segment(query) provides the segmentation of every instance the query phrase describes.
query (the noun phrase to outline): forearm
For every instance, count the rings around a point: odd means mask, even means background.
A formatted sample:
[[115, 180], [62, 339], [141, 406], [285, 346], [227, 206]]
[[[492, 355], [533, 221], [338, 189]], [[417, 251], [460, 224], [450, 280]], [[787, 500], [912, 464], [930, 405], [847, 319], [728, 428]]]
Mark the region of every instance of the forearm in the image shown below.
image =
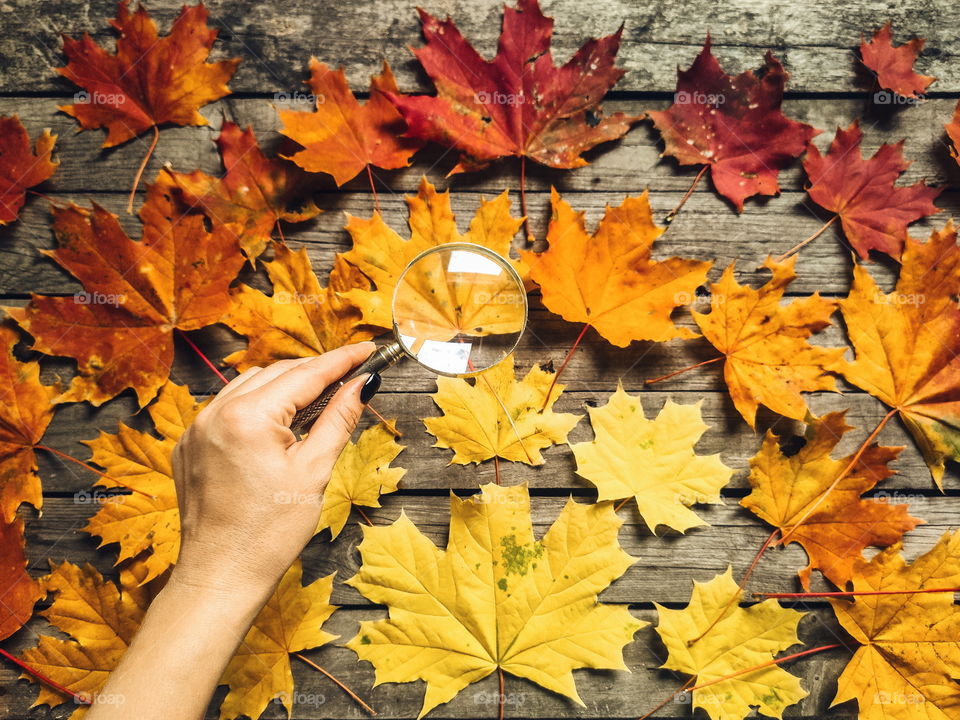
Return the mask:
[[269, 588], [255, 589], [238, 587], [235, 592], [213, 592], [199, 585], [182, 581], [175, 568], [168, 583], [152, 603], [136, 636], [88, 714], [88, 720], [127, 720], [133, 716], [141, 720], [194, 720], [203, 716], [224, 670], [269, 594]]

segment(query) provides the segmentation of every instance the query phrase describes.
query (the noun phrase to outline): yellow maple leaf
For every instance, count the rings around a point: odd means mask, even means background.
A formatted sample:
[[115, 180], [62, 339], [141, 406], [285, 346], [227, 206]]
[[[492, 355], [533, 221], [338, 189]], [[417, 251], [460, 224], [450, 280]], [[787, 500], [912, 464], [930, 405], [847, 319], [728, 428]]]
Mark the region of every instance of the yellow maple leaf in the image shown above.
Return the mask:
[[844, 366], [843, 373], [847, 380], [894, 408], [917, 442], [934, 480], [941, 489], [946, 459], [960, 462], [960, 307], [956, 301], [960, 291], [960, 250], [955, 229], [951, 221], [940, 231], [934, 231], [926, 244], [906, 237], [896, 288], [885, 294], [863, 265], [857, 263], [853, 272], [853, 283], [848, 297], [839, 302], [850, 340], [856, 352], [856, 359]]
[[291, 653], [323, 645], [337, 638], [320, 628], [337, 608], [329, 604], [334, 574], [319, 579], [306, 586], [301, 585], [302, 567], [299, 558], [288, 570], [266, 604], [260, 612], [225, 670], [220, 682], [230, 688], [220, 708], [220, 720], [232, 719], [241, 715], [258, 718], [274, 698], [279, 698], [290, 716], [294, 687], [289, 657]]
[[607, 207], [603, 218], [592, 237], [585, 229], [584, 212], [577, 212], [552, 189], [553, 211], [547, 234], [549, 248], [543, 253], [521, 252], [521, 257], [530, 269], [531, 278], [541, 287], [543, 305], [569, 322], [585, 323], [614, 345], [625, 347], [635, 340], [663, 341], [697, 336], [690, 329], [677, 327], [670, 317], [675, 308], [691, 302], [696, 288], [704, 282], [712, 263], [674, 257], [661, 261], [651, 259], [652, 244], [665, 230], [653, 223], [647, 192], [637, 197], [629, 197], [618, 207]]
[[[107, 581], [89, 563], [81, 567], [68, 562], [57, 565], [51, 562], [51, 573], [43, 579], [44, 587], [55, 595], [52, 605], [40, 613], [56, 628], [71, 637], [66, 639], [46, 635], [40, 636], [37, 647], [25, 650], [21, 657], [29, 666], [89, 701], [97, 696], [129, 645], [140, 624], [149, 603], [149, 593], [135, 578], [142, 571], [134, 566], [121, 570], [119, 589], [113, 582]], [[54, 706], [70, 701], [69, 697], [41, 683], [35, 705], [47, 704]], [[86, 706], [76, 709], [71, 718], [78, 720], [86, 713]], [[24, 674], [25, 678], [35, 681], [32, 676]]]
[[[859, 720], [957, 720], [960, 715], [960, 608], [954, 603], [954, 592], [909, 593], [858, 596], [850, 599], [829, 599], [842, 627], [861, 645], [840, 675], [836, 697], [831, 706], [854, 699], [859, 703]], [[908, 565], [901, 555], [899, 543], [880, 552], [869, 562], [859, 558], [853, 572], [853, 590], [864, 592], [889, 592], [957, 587], [960, 583], [960, 532], [946, 532], [931, 550]]]
[[116, 434], [102, 433], [94, 440], [85, 442], [92, 450], [92, 461], [103, 468], [108, 476], [97, 479], [97, 484], [107, 487], [129, 487], [138, 491], [127, 495], [116, 495], [105, 499], [100, 509], [89, 521], [84, 530], [101, 538], [101, 546], [110, 543], [119, 543], [118, 563], [148, 550], [152, 551], [143, 560], [148, 570], [142, 582], [146, 582], [158, 576], [175, 563], [179, 552], [180, 538], [179, 512], [171, 464], [171, 455], [177, 441], [207, 402], [196, 402], [187, 388], [168, 382], [160, 391], [157, 401], [147, 409], [161, 437], [135, 430], [121, 423]]
[[564, 443], [570, 431], [582, 416], [566, 413], [555, 413], [552, 408], [565, 386], [559, 383], [554, 385], [548, 401], [543, 403], [555, 374], [533, 366], [522, 381], [515, 381], [513, 355], [473, 379], [473, 385], [465, 379], [442, 377], [437, 378], [437, 392], [432, 397], [443, 413], [440, 417], [423, 418], [427, 430], [437, 438], [436, 447], [453, 449], [455, 453], [450, 463], [462, 464], [477, 463], [496, 457], [532, 465], [542, 464], [544, 460], [540, 451], [552, 444]]
[[349, 516], [352, 506], [380, 507], [379, 500], [381, 494], [396, 492], [398, 484], [407, 471], [403, 468], [389, 467], [391, 463], [405, 447], [398, 444], [392, 431], [385, 424], [381, 423], [362, 432], [357, 442], [348, 442], [335, 464], [330, 480], [323, 492], [323, 503], [317, 532], [330, 527], [331, 539], [336, 538], [342, 530]]
[[[770, 661], [780, 652], [798, 643], [797, 626], [804, 613], [783, 607], [773, 599], [744, 608], [730, 601], [734, 596], [739, 600], [742, 594], [729, 569], [706, 583], [695, 582], [690, 602], [685, 609], [669, 609], [656, 603], [659, 619], [657, 631], [670, 654], [662, 667], [695, 676], [697, 685], [708, 683]], [[692, 709], [703, 708], [713, 720], [742, 720], [755, 706], [761, 714], [781, 719], [785, 708], [798, 702], [808, 694], [801, 686], [799, 679], [777, 665], [768, 666], [717, 682], [692, 693]]]
[[597, 595], [636, 561], [619, 547], [617, 536], [622, 523], [609, 503], [582, 505], [570, 500], [541, 541], [534, 537], [527, 486], [503, 487], [487, 484], [479, 495], [463, 500], [451, 495], [450, 533], [446, 551], [438, 549], [404, 514], [389, 527], [363, 527], [360, 570], [347, 582], [373, 602], [389, 606], [388, 619], [362, 622], [358, 634], [346, 645], [375, 667], [377, 683], [424, 680], [427, 685], [420, 717], [449, 700], [464, 688], [498, 670], [529, 680], [581, 703], [571, 671], [582, 667], [625, 670], [621, 650], [646, 623], [634, 619], [625, 606], [597, 603]]
[[792, 300], [789, 304], [780, 305], [786, 288], [795, 278], [795, 256], [784, 263], [767, 258], [763, 266], [772, 272], [772, 278], [759, 289], [739, 285], [735, 279], [733, 263], [726, 268], [719, 282], [711, 284], [711, 312], [706, 314], [694, 312], [693, 316], [706, 339], [725, 356], [724, 377], [734, 405], [750, 426], [755, 427], [756, 413], [760, 403], [786, 417], [803, 421], [808, 411], [801, 391], [836, 390], [835, 379], [825, 373], [839, 369], [845, 349], [817, 347], [807, 342], [810, 335], [828, 326], [837, 301], [820, 297], [819, 293]]
[[344, 296], [352, 289], [369, 287], [369, 282], [358, 270], [339, 258], [335, 261], [327, 287], [321, 285], [311, 266], [306, 250], [294, 251], [279, 243], [274, 243], [274, 260], [262, 263], [273, 285], [273, 293], [270, 297], [258, 290], [242, 284], [231, 291], [232, 304], [220, 321], [248, 338], [248, 347], [226, 356], [225, 361], [241, 370], [254, 366], [266, 366], [279, 359], [315, 356], [349, 343], [372, 339], [377, 334], [361, 326], [362, 318], [360, 308]]
[[682, 532], [692, 527], [707, 524], [688, 508], [695, 503], [722, 504], [720, 491], [727, 483], [734, 471], [724, 465], [719, 455], [697, 455], [693, 449], [708, 426], [703, 422], [700, 409], [702, 403], [681, 406], [668, 399], [655, 420], [646, 420], [639, 397], [628, 396], [620, 383], [604, 407], [587, 408], [595, 436], [593, 441], [570, 445], [577, 462], [577, 473], [598, 487], [598, 501], [617, 500], [633, 496], [643, 519], [654, 533], [661, 524]]
[[[469, 242], [487, 247], [505, 258], [509, 258], [512, 241], [522, 221], [511, 216], [509, 193], [505, 191], [491, 201], [482, 201], [466, 233], [460, 235], [450, 205], [449, 191], [437, 193], [434, 186], [422, 178], [416, 196], [408, 196], [410, 239], [406, 241], [386, 224], [378, 212], [367, 220], [348, 215], [346, 228], [354, 242], [351, 250], [338, 256], [358, 268], [373, 284], [373, 288], [353, 289], [340, 293], [362, 309], [364, 323], [384, 329], [392, 328], [392, 299], [397, 280], [409, 262], [421, 252], [435, 246], [455, 242]], [[518, 261], [510, 260], [522, 279], [527, 271]]]

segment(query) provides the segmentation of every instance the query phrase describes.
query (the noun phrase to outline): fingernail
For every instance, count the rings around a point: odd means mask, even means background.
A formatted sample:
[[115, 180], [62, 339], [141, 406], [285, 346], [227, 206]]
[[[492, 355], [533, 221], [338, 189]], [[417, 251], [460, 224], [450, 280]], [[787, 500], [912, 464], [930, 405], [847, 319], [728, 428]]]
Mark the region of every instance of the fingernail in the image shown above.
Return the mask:
[[376, 372], [371, 374], [361, 387], [359, 398], [362, 404], [367, 404], [379, 390], [381, 385], [381, 376]]

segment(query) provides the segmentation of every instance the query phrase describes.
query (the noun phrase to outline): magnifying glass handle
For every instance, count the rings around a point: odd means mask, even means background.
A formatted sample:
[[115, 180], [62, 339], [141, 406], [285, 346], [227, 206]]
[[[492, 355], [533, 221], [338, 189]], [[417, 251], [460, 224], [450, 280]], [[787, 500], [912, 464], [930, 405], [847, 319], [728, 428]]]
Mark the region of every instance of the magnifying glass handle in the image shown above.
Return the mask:
[[350, 380], [365, 374], [370, 374], [383, 371], [397, 362], [404, 354], [403, 347], [397, 342], [377, 348], [367, 359], [325, 389], [323, 393], [308, 405], [298, 411], [295, 415], [291, 424], [291, 429], [298, 435], [307, 430], [326, 407], [335, 393]]

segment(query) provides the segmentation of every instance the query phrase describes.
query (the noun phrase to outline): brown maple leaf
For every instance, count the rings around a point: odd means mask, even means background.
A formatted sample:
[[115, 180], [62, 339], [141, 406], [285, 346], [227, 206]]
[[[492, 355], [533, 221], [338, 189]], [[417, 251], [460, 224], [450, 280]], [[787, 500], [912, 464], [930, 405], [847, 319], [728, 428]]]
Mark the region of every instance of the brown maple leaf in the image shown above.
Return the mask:
[[24, 204], [27, 190], [51, 177], [59, 163], [52, 161], [51, 156], [56, 139], [47, 128], [42, 132], [31, 147], [30, 137], [18, 117], [15, 115], [11, 117], [0, 116], [0, 226], [16, 220], [20, 209]]
[[[885, 25], [876, 31], [869, 42], [861, 36], [860, 53], [863, 64], [876, 74], [878, 84], [882, 89], [892, 91], [904, 97], [914, 98], [923, 93], [936, 78], [919, 74], [914, 71], [913, 66], [925, 43], [924, 39], [916, 38], [895, 48], [892, 43], [892, 23], [888, 21]], [[880, 104], [889, 103], [889, 99], [874, 98]]]
[[775, 195], [779, 193], [778, 174], [806, 149], [809, 142], [819, 131], [807, 124], [790, 119], [781, 110], [784, 88], [789, 76], [780, 61], [767, 52], [764, 66], [758, 74], [748, 71], [736, 76], [727, 75], [711, 52], [711, 40], [708, 36], [703, 49], [688, 70], [678, 70], [678, 80], [673, 104], [666, 110], [647, 112], [665, 142], [664, 154], [672, 156], [682, 165], [704, 165], [701, 175], [709, 168], [715, 189], [742, 211], [745, 198], [757, 195]]
[[926, 187], [924, 180], [906, 188], [894, 185], [899, 175], [911, 165], [902, 156], [903, 141], [894, 145], [883, 144], [871, 158], [863, 160], [860, 145], [863, 134], [855, 120], [848, 129], [838, 128], [827, 154], [823, 156], [812, 143], [802, 164], [811, 182], [808, 193], [817, 204], [837, 214], [847, 240], [862, 258], [866, 259], [873, 248], [899, 259], [909, 223], [941, 211], [932, 203], [943, 189]]
[[228, 288], [243, 264], [236, 225], [218, 226], [208, 233], [200, 215], [183, 215], [172, 195], [156, 183], [148, 188], [146, 201], [138, 212], [144, 228], [140, 242], [128, 238], [115, 216], [94, 202], [92, 212], [75, 205], [53, 208], [53, 229], [59, 248], [45, 253], [82, 282], [83, 291], [67, 297], [33, 295], [28, 307], [5, 309], [34, 339], [34, 348], [42, 353], [76, 358], [79, 373], [55, 402], [88, 401], [98, 406], [128, 388], [135, 389], [141, 407], [151, 399], [168, 377], [173, 358], [173, 332], [194, 330], [217, 322], [230, 305]]
[[265, 157], [250, 126], [245, 131], [233, 122], [225, 121], [216, 142], [226, 172], [221, 179], [196, 170], [189, 174], [162, 170], [158, 182], [176, 187], [186, 205], [199, 207], [215, 224], [238, 223], [243, 229], [240, 239], [241, 246], [248, 258], [257, 258], [270, 242], [273, 229], [281, 221], [296, 223], [313, 218], [322, 211], [311, 201], [306, 199], [309, 193], [307, 175], [283, 159]]
[[463, 153], [452, 173], [481, 169], [493, 159], [515, 155], [555, 168], [574, 168], [588, 164], [580, 155], [599, 144], [622, 137], [639, 118], [620, 113], [604, 117], [598, 103], [625, 72], [614, 65], [622, 31], [586, 42], [563, 67], [555, 67], [550, 48], [554, 20], [544, 16], [536, 0], [518, 0], [516, 8], [505, 7], [498, 54], [489, 62], [479, 55], [463, 36], [450, 18], [442, 22], [423, 10], [419, 10], [426, 46], [413, 51], [438, 90], [436, 96], [405, 96], [388, 92], [409, 127], [407, 135], [458, 149]]

